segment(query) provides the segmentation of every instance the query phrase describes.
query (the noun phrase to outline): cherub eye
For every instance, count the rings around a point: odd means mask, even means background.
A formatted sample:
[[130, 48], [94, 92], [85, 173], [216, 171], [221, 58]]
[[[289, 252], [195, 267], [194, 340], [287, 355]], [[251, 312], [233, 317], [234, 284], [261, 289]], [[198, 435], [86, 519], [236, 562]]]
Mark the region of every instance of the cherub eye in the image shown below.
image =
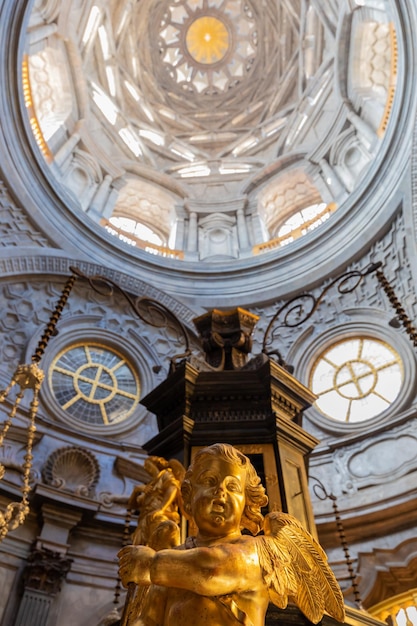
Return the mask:
[[216, 477], [212, 475], [206, 475], [202, 477], [201, 482], [203, 484], [208, 486], [212, 486], [216, 484]]
[[239, 484], [239, 483], [233, 481], [228, 484], [228, 490], [232, 492], [236, 492], [240, 493], [241, 492], [241, 488]]

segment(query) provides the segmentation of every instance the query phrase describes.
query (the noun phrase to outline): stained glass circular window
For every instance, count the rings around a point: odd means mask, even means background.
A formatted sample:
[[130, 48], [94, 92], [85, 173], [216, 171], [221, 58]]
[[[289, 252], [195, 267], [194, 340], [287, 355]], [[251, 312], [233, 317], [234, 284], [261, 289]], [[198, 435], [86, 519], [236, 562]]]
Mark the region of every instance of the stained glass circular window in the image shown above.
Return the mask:
[[121, 422], [128, 418], [137, 406], [139, 402], [140, 387], [139, 378], [132, 367], [121, 353], [97, 343], [78, 343], [66, 348], [60, 352], [53, 362], [49, 372], [50, 386], [55, 398], [63, 410], [72, 417], [84, 423], [91, 425], [109, 425]]
[[310, 376], [310, 388], [318, 397], [315, 407], [328, 417], [346, 423], [360, 422], [371, 418], [383, 412], [397, 398], [403, 383], [403, 368], [400, 356], [393, 348], [384, 342], [374, 338], [356, 337], [339, 341], [322, 352], [315, 363]]

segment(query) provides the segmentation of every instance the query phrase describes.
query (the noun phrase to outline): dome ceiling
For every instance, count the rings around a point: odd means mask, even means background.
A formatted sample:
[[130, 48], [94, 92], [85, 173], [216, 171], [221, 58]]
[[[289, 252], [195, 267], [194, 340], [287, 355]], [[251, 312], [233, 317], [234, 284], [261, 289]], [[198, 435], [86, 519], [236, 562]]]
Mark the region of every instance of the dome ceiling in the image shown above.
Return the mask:
[[247, 0], [74, 0], [70, 1], [38, 0], [33, 6], [29, 19], [23, 75], [24, 94], [33, 132], [57, 185], [74, 208], [120, 237], [120, 246], [135, 245], [152, 252], [191, 261], [223, 261], [252, 256], [286, 244], [323, 223], [356, 192], [381, 152], [395, 94], [398, 62], [393, 9], [388, 2], [357, 0], [351, 3], [332, 0], [265, 0], [261, 3]]

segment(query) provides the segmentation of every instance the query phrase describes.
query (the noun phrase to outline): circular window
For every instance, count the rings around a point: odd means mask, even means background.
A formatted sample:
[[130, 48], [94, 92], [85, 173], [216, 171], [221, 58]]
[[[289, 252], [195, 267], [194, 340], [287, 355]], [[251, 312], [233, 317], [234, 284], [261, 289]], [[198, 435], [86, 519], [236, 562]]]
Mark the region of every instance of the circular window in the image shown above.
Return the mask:
[[71, 345], [60, 352], [53, 362], [49, 371], [49, 382], [53, 394], [62, 409], [74, 418], [90, 425], [109, 425], [119, 423], [127, 419], [137, 406], [139, 402], [140, 386], [139, 379], [132, 367], [121, 353], [97, 343], [84, 342]]
[[321, 413], [335, 420], [347, 423], [360, 422], [371, 418], [383, 412], [397, 398], [403, 382], [403, 367], [401, 358], [395, 350], [384, 342], [373, 338], [363, 337], [353, 337], [335, 343], [320, 354], [313, 367], [310, 377], [310, 388], [318, 397], [315, 406]]

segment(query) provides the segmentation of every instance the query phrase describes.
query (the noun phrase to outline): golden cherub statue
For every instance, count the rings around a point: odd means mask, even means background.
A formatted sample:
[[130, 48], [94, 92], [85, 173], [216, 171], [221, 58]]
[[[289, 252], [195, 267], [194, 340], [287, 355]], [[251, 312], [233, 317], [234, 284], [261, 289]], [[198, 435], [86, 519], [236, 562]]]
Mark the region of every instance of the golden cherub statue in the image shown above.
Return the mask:
[[[123, 585], [134, 583], [146, 590], [128, 626], [264, 626], [267, 608], [270, 601], [284, 609], [288, 601], [294, 602], [311, 621], [317, 623], [326, 612], [339, 621], [344, 621], [344, 602], [338, 583], [328, 565], [324, 551], [294, 517], [283, 513], [273, 512], [263, 518], [260, 508], [267, 504], [267, 496], [258, 476], [249, 459], [230, 445], [215, 444], [198, 452], [182, 483], [182, 495], [185, 514], [193, 521], [197, 529], [196, 536], [187, 538], [184, 545], [157, 551], [147, 546], [127, 546], [120, 551], [120, 575]], [[241, 533], [243, 529], [249, 530], [254, 536]], [[263, 526], [265, 534], [258, 534]]]

